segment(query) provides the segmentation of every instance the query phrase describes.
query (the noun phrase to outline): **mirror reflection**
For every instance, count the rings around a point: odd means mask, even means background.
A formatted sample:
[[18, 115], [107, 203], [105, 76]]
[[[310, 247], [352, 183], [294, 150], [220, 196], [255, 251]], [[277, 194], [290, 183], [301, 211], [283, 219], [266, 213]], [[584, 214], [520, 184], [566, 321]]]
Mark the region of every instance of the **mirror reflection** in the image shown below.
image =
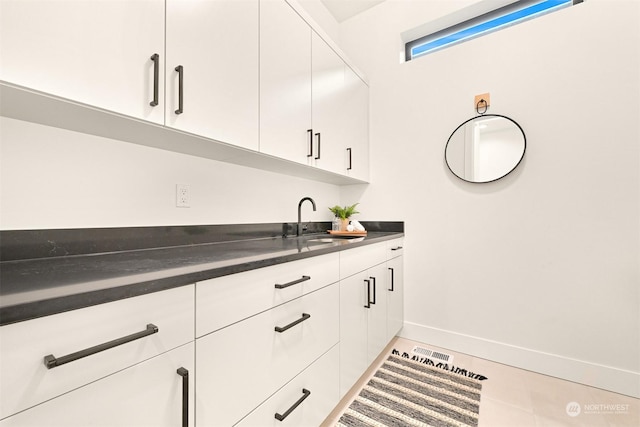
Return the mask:
[[505, 116], [488, 114], [475, 117], [464, 122], [451, 134], [445, 149], [445, 158], [448, 168], [459, 178], [469, 182], [482, 183], [494, 181], [505, 176], [515, 169], [522, 159], [526, 148], [526, 139], [522, 128], [513, 120]]

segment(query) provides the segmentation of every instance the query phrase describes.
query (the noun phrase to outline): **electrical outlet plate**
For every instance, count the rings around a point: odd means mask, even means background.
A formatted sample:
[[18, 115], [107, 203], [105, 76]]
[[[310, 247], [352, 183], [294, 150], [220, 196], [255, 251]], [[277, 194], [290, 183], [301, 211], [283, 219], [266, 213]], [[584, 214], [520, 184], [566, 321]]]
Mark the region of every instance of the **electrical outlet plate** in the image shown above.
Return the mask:
[[176, 184], [176, 207], [190, 207], [189, 194], [189, 186], [184, 184]]

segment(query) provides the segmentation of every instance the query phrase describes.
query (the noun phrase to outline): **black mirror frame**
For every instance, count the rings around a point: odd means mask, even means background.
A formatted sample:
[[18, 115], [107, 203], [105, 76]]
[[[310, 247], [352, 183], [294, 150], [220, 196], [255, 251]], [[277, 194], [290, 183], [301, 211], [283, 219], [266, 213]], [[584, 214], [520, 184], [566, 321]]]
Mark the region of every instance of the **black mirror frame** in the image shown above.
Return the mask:
[[[460, 180], [474, 184], [482, 184], [496, 181], [505, 177], [515, 170], [524, 158], [526, 152], [527, 144], [526, 134], [520, 125], [514, 120], [507, 116], [495, 114], [480, 114], [465, 121], [456, 128], [451, 134], [446, 143], [444, 151], [444, 157], [447, 167], [454, 176]], [[518, 162], [506, 173], [494, 179], [487, 181], [470, 181], [459, 176], [452, 170], [447, 159], [447, 149], [454, 134], [462, 127], [466, 124], [480, 117], [500, 117], [508, 120], [515, 124], [522, 133], [524, 146], [523, 149], [522, 154]]]

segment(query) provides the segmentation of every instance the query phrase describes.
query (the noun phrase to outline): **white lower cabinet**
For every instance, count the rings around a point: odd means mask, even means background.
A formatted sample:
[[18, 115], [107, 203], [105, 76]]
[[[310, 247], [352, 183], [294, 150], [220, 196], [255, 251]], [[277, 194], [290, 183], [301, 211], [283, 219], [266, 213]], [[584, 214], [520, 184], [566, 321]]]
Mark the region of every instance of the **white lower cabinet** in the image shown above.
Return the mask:
[[340, 395], [342, 398], [395, 336], [403, 326], [404, 310], [402, 239], [395, 239], [387, 242], [363, 247], [348, 251], [341, 252], [340, 263]]
[[389, 253], [391, 257], [387, 262], [388, 287], [387, 288], [387, 339], [390, 340], [397, 335], [403, 326], [404, 320], [404, 272], [402, 250], [402, 240], [394, 240], [389, 247], [390, 249]]
[[29, 426], [39, 427], [102, 426], [106, 427], [119, 426], [153, 427], [164, 426], [194, 426], [193, 384], [194, 362], [194, 343], [187, 344], [79, 388], [0, 421], [0, 427]]
[[196, 337], [200, 337], [254, 315], [282, 304], [333, 283], [339, 281], [339, 253], [323, 255], [271, 266], [207, 280], [196, 284]]
[[270, 427], [288, 426], [295, 427], [318, 427], [339, 401], [339, 346], [335, 345], [325, 354], [252, 412], [235, 426], [242, 427]]
[[[194, 284], [177, 288], [70, 311], [7, 325], [0, 327], [0, 419], [24, 410], [164, 353], [194, 340], [193, 322], [194, 314]], [[129, 337], [136, 338], [100, 351], [90, 351], [98, 346]], [[110, 402], [103, 403], [116, 405], [120, 396], [115, 392]], [[78, 358], [74, 356], [81, 352], [87, 356]], [[52, 417], [50, 421], [54, 423], [56, 418]]]
[[[198, 374], [196, 385], [196, 425], [201, 426], [230, 426], [238, 422], [311, 364], [329, 349], [339, 342], [339, 284], [335, 283], [226, 327], [196, 340], [196, 367]], [[242, 304], [242, 300], [235, 300], [228, 304]]]
[[340, 383], [341, 397], [346, 393], [384, 348], [388, 342], [387, 329], [387, 277], [386, 264], [382, 263], [340, 281], [340, 314], [341, 376]]
[[245, 426], [318, 426], [403, 325], [402, 240], [398, 239], [213, 279], [191, 285], [7, 325], [0, 328], [0, 427], [19, 426]]

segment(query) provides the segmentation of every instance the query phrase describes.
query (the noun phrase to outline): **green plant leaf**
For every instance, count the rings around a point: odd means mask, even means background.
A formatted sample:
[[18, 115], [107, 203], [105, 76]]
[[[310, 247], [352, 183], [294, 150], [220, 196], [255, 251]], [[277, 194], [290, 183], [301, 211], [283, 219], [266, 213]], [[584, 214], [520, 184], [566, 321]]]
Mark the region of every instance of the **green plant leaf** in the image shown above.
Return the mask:
[[328, 209], [337, 217], [343, 219], [347, 219], [354, 215], [360, 213], [355, 210], [356, 206], [360, 203], [355, 203], [354, 205], [341, 207], [337, 205]]

